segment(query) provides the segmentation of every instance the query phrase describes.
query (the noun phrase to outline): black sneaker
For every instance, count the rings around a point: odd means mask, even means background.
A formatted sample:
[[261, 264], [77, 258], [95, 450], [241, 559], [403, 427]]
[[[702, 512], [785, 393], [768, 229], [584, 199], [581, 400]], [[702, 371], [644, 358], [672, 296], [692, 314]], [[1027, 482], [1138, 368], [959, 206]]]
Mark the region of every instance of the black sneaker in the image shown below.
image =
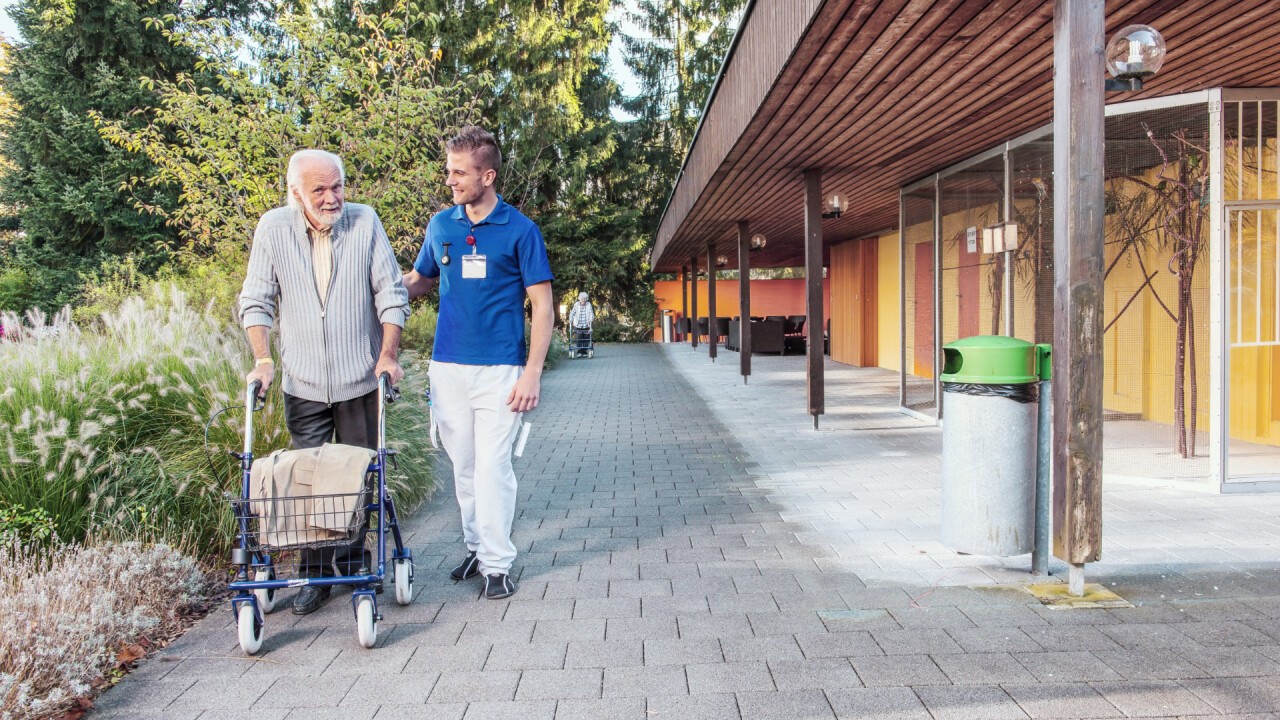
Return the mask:
[[508, 575], [499, 573], [486, 575], [484, 593], [485, 597], [489, 599], [500, 599], [508, 597], [516, 592], [516, 585], [514, 581], [510, 579]]
[[454, 580], [459, 581], [471, 578], [479, 574], [480, 570], [476, 552], [472, 551], [467, 554], [462, 563], [453, 569], [450, 574]]
[[299, 591], [292, 604], [292, 613], [298, 615], [304, 615], [316, 611], [331, 595], [331, 586], [305, 586]]

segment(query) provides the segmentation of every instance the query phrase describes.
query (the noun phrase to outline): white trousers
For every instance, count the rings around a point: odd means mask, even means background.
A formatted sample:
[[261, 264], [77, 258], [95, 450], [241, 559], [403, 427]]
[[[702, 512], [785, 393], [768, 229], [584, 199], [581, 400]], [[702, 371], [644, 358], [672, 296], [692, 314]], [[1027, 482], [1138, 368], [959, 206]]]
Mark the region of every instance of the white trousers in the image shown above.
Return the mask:
[[456, 495], [460, 508], [464, 539], [469, 550], [476, 552], [482, 572], [508, 574], [517, 553], [511, 537], [517, 494], [517, 480], [512, 465], [512, 451], [520, 426], [521, 416], [508, 408], [506, 400], [522, 372], [522, 367], [514, 365], [476, 366], [433, 361], [428, 370], [431, 390], [432, 420], [453, 466]]

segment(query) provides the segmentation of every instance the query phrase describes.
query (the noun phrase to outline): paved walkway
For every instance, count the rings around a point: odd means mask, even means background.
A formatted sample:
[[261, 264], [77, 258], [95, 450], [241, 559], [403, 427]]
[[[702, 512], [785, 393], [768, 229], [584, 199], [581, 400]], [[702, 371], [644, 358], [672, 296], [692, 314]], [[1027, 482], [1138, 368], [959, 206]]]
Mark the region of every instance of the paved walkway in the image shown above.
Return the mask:
[[[461, 550], [459, 523], [448, 487], [410, 521], [419, 589], [413, 605], [401, 609], [386, 598], [378, 649], [358, 648], [349, 604], [340, 595], [315, 614], [298, 619], [284, 611], [269, 616], [265, 652], [252, 660], [239, 655], [229, 613], [221, 609], [101, 697], [93, 718], [226, 718], [450, 718], [456, 720], [662, 718], [934, 718], [1277, 717], [1280, 707], [1280, 583], [1275, 554], [1229, 562], [1172, 556], [1178, 540], [1225, 546], [1225, 536], [1246, 534], [1259, 554], [1276, 545], [1274, 500], [1157, 496], [1108, 493], [1108, 519], [1130, 533], [1108, 531], [1107, 554], [1132, 549], [1132, 561], [1097, 567], [1135, 609], [1048, 611], [1018, 589], [990, 583], [1018, 578], [1002, 563], [985, 558], [945, 567], [946, 552], [936, 546], [937, 433], [879, 405], [864, 391], [891, 385], [891, 377], [871, 371], [836, 377], [823, 432], [814, 433], [803, 410], [803, 385], [782, 358], [741, 392], [731, 352], [715, 366], [684, 348], [601, 346], [595, 360], [570, 362], [548, 375], [526, 456], [518, 462], [522, 500], [515, 532], [520, 592], [508, 601], [479, 600], [479, 582], [452, 583], [446, 574]], [[1145, 548], [1174, 527], [1173, 517], [1192, 526], [1171, 535], [1160, 562], [1143, 561]], [[1120, 545], [1128, 535], [1149, 540]]]

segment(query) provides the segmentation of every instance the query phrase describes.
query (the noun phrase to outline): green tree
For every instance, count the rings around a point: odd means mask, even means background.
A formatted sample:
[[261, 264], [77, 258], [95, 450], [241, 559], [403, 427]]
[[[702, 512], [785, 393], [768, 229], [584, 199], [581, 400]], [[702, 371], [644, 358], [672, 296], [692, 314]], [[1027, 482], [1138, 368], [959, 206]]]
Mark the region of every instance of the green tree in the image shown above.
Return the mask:
[[[95, 267], [104, 256], [138, 253], [152, 263], [163, 257], [173, 235], [158, 217], [138, 214], [135, 202], [164, 207], [174, 207], [177, 194], [168, 186], [143, 187], [136, 198], [122, 185], [130, 178], [150, 172], [147, 159], [107, 145], [97, 133], [91, 112], [129, 125], [131, 111], [155, 103], [155, 91], [139, 84], [139, 77], [168, 77], [194, 66], [196, 58], [187, 48], [175, 47], [146, 18], [179, 8], [178, 0], [21, 0], [11, 13], [24, 40], [14, 46], [3, 85], [18, 107], [5, 135], [4, 154], [12, 166], [3, 181], [6, 202], [17, 206], [24, 237], [15, 247], [16, 261], [33, 280], [32, 304], [49, 307], [71, 302], [78, 294], [79, 273]], [[223, 6], [200, 7], [200, 13], [222, 12]]]
[[187, 256], [241, 263], [259, 216], [284, 202], [286, 158], [300, 147], [328, 148], [345, 158], [349, 198], [376, 208], [401, 259], [411, 261], [431, 212], [445, 205], [441, 148], [453, 131], [477, 119], [479, 91], [488, 83], [484, 74], [444, 83], [437, 78], [437, 53], [426, 40], [439, 18], [424, 11], [417, 0], [397, 0], [384, 10], [374, 13], [357, 4], [349, 22], [333, 23], [322, 13], [306, 6], [244, 33], [227, 33], [225, 21], [192, 22], [167, 32], [175, 42], [202, 57], [200, 71], [214, 80], [205, 85], [192, 73], [154, 82], [160, 104], [145, 114], [146, 125], [136, 130], [130, 123], [100, 118], [101, 133], [117, 148], [146, 156], [156, 170], [129, 183], [133, 189], [178, 186], [183, 201], [176, 207], [140, 204], [178, 228], [186, 242]]
[[636, 162], [646, 170], [641, 177], [646, 178], [645, 229], [651, 235], [655, 230], [668, 195], [680, 169], [715, 80], [735, 33], [745, 0], [640, 0], [628, 14], [638, 33], [623, 38], [625, 63], [638, 80], [639, 93], [622, 104], [634, 118], [631, 135], [638, 155]]

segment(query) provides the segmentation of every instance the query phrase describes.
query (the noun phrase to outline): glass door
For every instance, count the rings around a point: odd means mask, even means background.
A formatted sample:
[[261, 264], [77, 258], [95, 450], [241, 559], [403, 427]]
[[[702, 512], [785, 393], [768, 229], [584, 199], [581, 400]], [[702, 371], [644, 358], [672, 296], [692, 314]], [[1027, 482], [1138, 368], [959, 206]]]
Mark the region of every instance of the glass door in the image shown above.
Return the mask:
[[1225, 338], [1227, 346], [1224, 366], [1226, 395], [1224, 424], [1226, 435], [1224, 446], [1226, 483], [1280, 481], [1280, 291], [1280, 203], [1255, 203], [1227, 206]]

